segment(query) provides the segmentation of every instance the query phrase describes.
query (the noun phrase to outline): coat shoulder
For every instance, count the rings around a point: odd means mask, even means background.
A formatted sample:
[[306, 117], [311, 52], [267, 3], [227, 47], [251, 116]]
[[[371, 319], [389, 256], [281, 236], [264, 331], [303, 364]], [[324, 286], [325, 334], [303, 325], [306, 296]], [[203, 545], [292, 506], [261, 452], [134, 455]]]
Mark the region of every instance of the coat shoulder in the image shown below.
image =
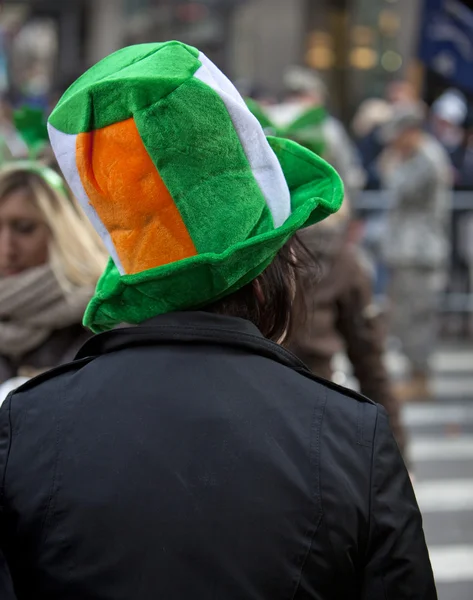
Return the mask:
[[356, 443], [371, 447], [374, 439], [374, 435], [379, 412], [386, 412], [380, 405], [359, 393], [355, 391], [338, 385], [330, 381], [318, 377], [307, 371], [301, 373], [319, 387], [319, 391], [323, 393], [326, 399], [324, 413], [324, 422], [326, 426], [339, 425], [343, 420], [343, 428], [347, 434], [350, 429], [354, 435], [347, 435], [347, 439], [356, 437]]
[[358, 404], [367, 405], [376, 408], [376, 403], [370, 399], [354, 390], [339, 385], [331, 381], [324, 379], [313, 374], [308, 370], [297, 369], [298, 372], [304, 376], [325, 389], [327, 394], [330, 395], [331, 399], [348, 407], [352, 407]]
[[34, 402], [39, 402], [44, 409], [46, 405], [50, 408], [56, 404], [62, 402], [61, 395], [71, 378], [76, 373], [83, 367], [91, 362], [92, 358], [86, 358], [60, 365], [50, 370], [44, 372], [30, 379], [14, 390], [7, 398], [10, 402], [11, 410], [15, 412], [20, 412]]

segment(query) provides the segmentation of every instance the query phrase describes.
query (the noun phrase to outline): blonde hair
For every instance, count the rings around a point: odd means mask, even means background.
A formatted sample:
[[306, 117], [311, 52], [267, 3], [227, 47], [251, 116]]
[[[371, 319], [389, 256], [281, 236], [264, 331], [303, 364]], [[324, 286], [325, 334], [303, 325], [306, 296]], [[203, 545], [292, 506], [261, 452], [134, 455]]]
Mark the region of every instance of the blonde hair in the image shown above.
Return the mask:
[[82, 214], [74, 198], [68, 195], [65, 185], [59, 175], [46, 167], [33, 163], [29, 166], [20, 164], [13, 164], [0, 169], [0, 202], [8, 195], [17, 190], [24, 190], [28, 192], [32, 200], [41, 212], [50, 231], [49, 254], [49, 262], [61, 286], [68, 292], [77, 287], [95, 286], [106, 265], [107, 253], [99, 237], [87, 219]]

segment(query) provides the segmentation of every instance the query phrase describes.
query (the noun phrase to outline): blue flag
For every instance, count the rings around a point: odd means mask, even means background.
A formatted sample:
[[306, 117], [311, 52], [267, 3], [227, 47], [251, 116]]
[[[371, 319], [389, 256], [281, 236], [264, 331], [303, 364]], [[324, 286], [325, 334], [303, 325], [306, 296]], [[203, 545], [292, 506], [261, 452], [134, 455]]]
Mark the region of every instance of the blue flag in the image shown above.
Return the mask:
[[456, 86], [473, 92], [473, 11], [465, 6], [460, 0], [424, 0], [423, 28], [421, 36], [420, 51], [420, 57], [427, 67], [437, 73]]

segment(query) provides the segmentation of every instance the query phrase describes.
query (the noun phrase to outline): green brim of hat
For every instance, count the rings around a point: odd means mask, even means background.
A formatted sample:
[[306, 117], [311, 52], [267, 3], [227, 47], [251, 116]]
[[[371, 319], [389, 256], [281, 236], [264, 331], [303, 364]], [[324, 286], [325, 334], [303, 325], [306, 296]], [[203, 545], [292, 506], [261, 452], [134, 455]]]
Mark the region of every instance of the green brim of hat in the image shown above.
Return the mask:
[[202, 308], [236, 291], [252, 281], [266, 269], [280, 250], [294, 235], [299, 229], [315, 224], [338, 210], [343, 202], [343, 185], [336, 171], [322, 159], [298, 144], [287, 139], [268, 137], [269, 142], [280, 163], [290, 190], [292, 213], [283, 225], [266, 233], [258, 235], [236, 244], [220, 254], [208, 253], [199, 255], [132, 275], [121, 275], [111, 258], [97, 286], [96, 292], [88, 307], [84, 317], [84, 325], [96, 333], [108, 330], [121, 323], [138, 324], [157, 315], [176, 311]]

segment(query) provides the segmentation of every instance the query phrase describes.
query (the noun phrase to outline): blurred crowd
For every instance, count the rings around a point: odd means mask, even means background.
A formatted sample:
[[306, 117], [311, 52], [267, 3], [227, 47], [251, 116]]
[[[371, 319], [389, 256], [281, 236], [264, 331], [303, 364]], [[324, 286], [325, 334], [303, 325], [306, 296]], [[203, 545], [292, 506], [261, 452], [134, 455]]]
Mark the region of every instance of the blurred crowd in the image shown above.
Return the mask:
[[[387, 86], [384, 97], [367, 99], [358, 109], [348, 129], [330, 111], [330, 99], [323, 81], [311, 71], [297, 66], [286, 73], [287, 94], [282, 102], [259, 93], [252, 94], [248, 104], [267, 132], [291, 138], [324, 157], [341, 175], [345, 185], [346, 226], [341, 226], [340, 217], [329, 219], [323, 230], [314, 232], [313, 236], [325, 249], [339, 247], [336, 262], [353, 262], [355, 254], [372, 276], [365, 281], [365, 291], [357, 294], [365, 299], [348, 321], [361, 324], [364, 315], [378, 315], [373, 306], [373, 288], [386, 294], [389, 301], [385, 320], [392, 340], [400, 345], [411, 366], [411, 377], [398, 385], [397, 395], [405, 399], [430, 397], [429, 366], [438, 331], [438, 297], [445, 287], [451, 249], [452, 188], [467, 189], [472, 187], [472, 113], [466, 98], [458, 89], [448, 89], [429, 107], [418, 95], [414, 86], [406, 81], [393, 81]], [[363, 189], [388, 191], [392, 203], [382, 221], [375, 219], [365, 231], [366, 239], [372, 251], [371, 265], [355, 241], [360, 240], [350, 217], [350, 207]], [[379, 370], [373, 367], [369, 359], [364, 368], [353, 365], [362, 389], [368, 395], [377, 398], [371, 379], [377, 372], [378, 378], [375, 387], [386, 399], [386, 390], [380, 382]], [[340, 270], [339, 280], [363, 287], [355, 264]], [[356, 350], [348, 353], [359, 363], [361, 353], [367, 359], [369, 352], [360, 353], [360, 346], [369, 336], [360, 332]], [[311, 340], [321, 339], [319, 330], [310, 336]], [[353, 291], [346, 305], [353, 305]], [[329, 286], [330, 276], [320, 283]], [[331, 277], [338, 270], [332, 266], [330, 271]], [[347, 335], [342, 335], [347, 351]], [[367, 372], [368, 383], [360, 372]], [[309, 297], [322, 297], [314, 292]], [[310, 365], [310, 357], [303, 355]]]
[[342, 174], [347, 190], [351, 192], [363, 189], [378, 189], [386, 187], [386, 155], [392, 154], [394, 139], [385, 132], [406, 111], [414, 111], [424, 133], [437, 141], [448, 156], [454, 189], [473, 190], [473, 107], [466, 96], [458, 89], [451, 88], [444, 91], [430, 107], [422, 100], [413, 84], [404, 80], [394, 80], [386, 86], [384, 97], [366, 99], [358, 108], [348, 129], [330, 112], [330, 97], [324, 82], [309, 69], [294, 67], [288, 71], [285, 78], [287, 93], [282, 99], [267, 95], [256, 89], [250, 95], [250, 106], [268, 131], [284, 134], [320, 153]]

